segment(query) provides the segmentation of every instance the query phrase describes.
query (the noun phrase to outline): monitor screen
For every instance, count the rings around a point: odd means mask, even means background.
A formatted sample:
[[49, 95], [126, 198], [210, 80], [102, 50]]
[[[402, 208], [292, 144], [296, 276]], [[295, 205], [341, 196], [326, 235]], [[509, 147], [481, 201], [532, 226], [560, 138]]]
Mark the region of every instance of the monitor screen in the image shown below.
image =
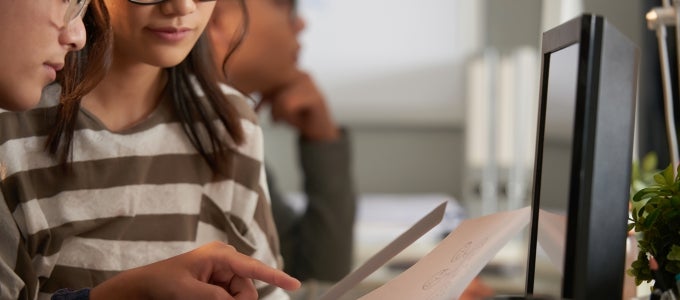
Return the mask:
[[600, 17], [586, 14], [543, 33], [542, 45], [542, 66], [532, 205], [531, 233], [527, 271], [526, 294], [534, 296], [540, 295], [550, 299], [620, 299], [623, 285], [625, 246], [632, 150], [635, 98], [636, 92], [638, 51], [636, 46]]
[[[566, 218], [568, 209], [571, 169], [563, 166], [571, 166], [573, 142], [573, 136], [576, 98], [579, 52], [579, 44], [576, 43], [550, 54], [545, 59], [550, 65], [547, 78], [547, 97], [545, 105], [545, 118], [544, 145], [551, 145], [565, 149], [568, 155], [554, 151], [542, 151], [543, 159], [541, 165], [541, 185], [538, 195], [550, 195], [550, 197], [542, 197], [539, 206], [539, 215], [537, 260], [553, 274], [563, 274], [564, 256], [564, 250], [566, 238]], [[555, 285], [539, 285], [534, 288], [536, 292], [545, 295], [559, 296], [560, 289], [555, 289]], [[561, 161], [561, 166], [554, 165]]]

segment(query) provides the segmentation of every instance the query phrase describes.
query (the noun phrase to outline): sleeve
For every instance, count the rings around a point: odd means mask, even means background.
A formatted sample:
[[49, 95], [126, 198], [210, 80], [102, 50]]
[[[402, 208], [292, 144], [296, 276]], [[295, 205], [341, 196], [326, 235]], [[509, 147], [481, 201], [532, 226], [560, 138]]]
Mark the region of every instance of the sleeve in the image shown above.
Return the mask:
[[74, 290], [66, 289], [62, 289], [57, 291], [51, 296], [51, 300], [89, 300], [90, 290], [89, 288], [84, 288], [86, 289]]
[[342, 130], [341, 138], [333, 142], [311, 142], [300, 139], [299, 144], [300, 162], [304, 178], [304, 191], [307, 197], [307, 207], [303, 215], [293, 224], [288, 226], [288, 230], [281, 239], [284, 256], [292, 257], [285, 265], [285, 271], [302, 280], [314, 279], [322, 281], [338, 281], [352, 269], [353, 231], [357, 200], [352, 175], [349, 137], [346, 130]]
[[293, 258], [291, 255], [293, 250], [291, 247], [297, 243], [296, 234], [297, 234], [296, 223], [299, 222], [301, 216], [288, 204], [277, 183], [274, 175], [271, 169], [266, 168], [266, 175], [272, 210], [279, 237], [283, 259], [283, 260], [287, 266]]
[[0, 195], [0, 225], [0, 260], [0, 299], [34, 299], [37, 294], [37, 278], [32, 270], [30, 257], [10, 209], [1, 192]]

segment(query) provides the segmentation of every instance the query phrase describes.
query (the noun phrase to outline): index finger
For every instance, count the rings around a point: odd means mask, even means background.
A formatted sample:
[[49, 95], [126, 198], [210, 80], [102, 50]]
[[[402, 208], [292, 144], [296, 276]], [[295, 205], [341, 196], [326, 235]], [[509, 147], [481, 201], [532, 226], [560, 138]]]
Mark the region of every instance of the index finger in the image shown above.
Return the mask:
[[213, 276], [229, 276], [230, 272], [242, 277], [259, 280], [282, 288], [288, 290], [294, 290], [300, 287], [301, 282], [282, 271], [265, 264], [258, 260], [233, 250], [231, 251], [221, 251], [214, 263], [214, 269]]

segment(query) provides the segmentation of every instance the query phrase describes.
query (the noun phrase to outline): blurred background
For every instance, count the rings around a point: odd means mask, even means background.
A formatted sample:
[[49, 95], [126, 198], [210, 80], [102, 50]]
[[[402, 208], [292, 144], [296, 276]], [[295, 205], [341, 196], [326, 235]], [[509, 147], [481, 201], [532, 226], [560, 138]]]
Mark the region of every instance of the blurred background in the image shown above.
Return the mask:
[[[314, 75], [327, 97], [336, 120], [351, 131], [353, 144], [354, 170], [359, 193], [394, 193], [401, 194], [442, 193], [455, 198], [466, 206], [474, 206], [481, 196], [481, 180], [477, 174], [490, 159], [500, 163], [499, 168], [508, 168], [519, 162], [529, 169], [533, 168], [534, 135], [540, 61], [539, 49], [541, 33], [585, 11], [600, 14], [639, 45], [643, 33], [655, 34], [645, 28], [642, 0], [549, 0], [425, 0], [417, 1], [395, 0], [300, 0], [301, 13], [306, 20], [307, 26], [301, 37], [302, 43], [301, 64]], [[266, 154], [269, 162], [280, 176], [279, 183], [286, 192], [300, 192], [301, 181], [295, 158], [296, 135], [289, 128], [264, 121], [266, 133]], [[487, 66], [486, 82], [480, 79], [485, 56], [496, 66]], [[513, 146], [525, 151], [522, 163], [514, 160]], [[523, 108], [524, 120], [513, 119], [518, 106]], [[501, 182], [497, 190], [504, 198], [509, 189]], [[495, 116], [496, 129], [489, 129], [489, 115]], [[489, 101], [496, 101], [495, 112], [489, 112]], [[496, 141], [483, 136], [495, 131]], [[522, 132], [508, 132], [514, 126]], [[511, 137], [521, 138], [521, 142], [515, 143]], [[521, 62], [517, 67], [506, 65]], [[496, 144], [490, 151], [489, 143]], [[491, 158], [487, 152], [496, 152]]]
[[[541, 33], [584, 12], [600, 14], [642, 48], [640, 98], [658, 100], [658, 107], [647, 108], [652, 117], [639, 113], [638, 118], [655, 119], [661, 108], [661, 86], [653, 87], [660, 80], [644, 74], [658, 74], [655, 33], [646, 29], [644, 13], [659, 2], [639, 0], [346, 0], [299, 0], [300, 12], [308, 25], [301, 36], [303, 47], [300, 59], [302, 66], [314, 76], [327, 97], [335, 119], [350, 131], [352, 142], [354, 176], [361, 201], [357, 228], [357, 264], [387, 243], [427, 211], [429, 203], [444, 200], [460, 205], [453, 218], [473, 217], [529, 205], [533, 165], [539, 78]], [[272, 123], [263, 115], [267, 161], [277, 173], [280, 187], [292, 195], [299, 194], [302, 184], [296, 158], [296, 134], [289, 128]], [[482, 273], [499, 293], [523, 292], [526, 240], [522, 235], [502, 252]], [[638, 152], [659, 151], [662, 166], [665, 146], [664, 132], [657, 134], [642, 134], [637, 139], [646, 146]], [[392, 214], [401, 209], [407, 211], [392, 229], [376, 229], [375, 221], [381, 214]], [[561, 142], [559, 132], [554, 132], [546, 139], [546, 150], [557, 156], [569, 154]], [[429, 239], [404, 253], [412, 259], [424, 254], [436, 240]], [[569, 159], [554, 161], [554, 168], [563, 168]], [[444, 234], [457, 220], [450, 221], [440, 229]], [[383, 274], [374, 279], [376, 285], [390, 277]], [[422, 213], [414, 208], [414, 204], [423, 203]]]

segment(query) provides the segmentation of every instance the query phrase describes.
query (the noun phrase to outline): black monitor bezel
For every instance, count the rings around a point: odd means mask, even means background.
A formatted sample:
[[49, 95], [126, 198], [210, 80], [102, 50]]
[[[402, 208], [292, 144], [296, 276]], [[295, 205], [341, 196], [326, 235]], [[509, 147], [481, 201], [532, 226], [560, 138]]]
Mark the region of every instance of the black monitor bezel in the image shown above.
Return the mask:
[[[585, 281], [597, 275], [617, 278], [607, 278], [601, 282], [604, 289], [621, 292], [623, 280], [625, 237], [625, 224], [627, 217], [627, 197], [625, 197], [626, 211], [619, 209], [624, 204], [612, 199], [596, 199], [598, 201], [612, 204], [612, 224], [624, 223], [620, 227], [608, 225], [600, 228], [592, 221], [602, 217], [602, 213], [591, 207], [594, 196], [600, 198], [602, 191], [593, 191], [594, 176], [605, 171], [610, 173], [613, 169], [626, 174], [616, 178], [617, 185], [621, 185], [622, 176], [628, 176], [629, 183], [630, 165], [612, 168], [612, 162], [600, 162], [596, 171], [594, 162], [597, 144], [604, 148], [614, 144], [630, 145], [627, 156], [632, 159], [632, 123], [634, 108], [630, 109], [631, 116], [621, 116], [632, 120], [616, 121], [624, 127], [630, 123], [630, 128], [624, 128], [621, 140], [612, 142], [610, 138], [604, 137], [603, 125], [606, 120], [598, 120], [598, 99], [602, 93], [600, 85], [602, 81], [609, 97], [612, 83], [622, 79], [615, 74], [605, 74], [613, 79], [601, 80], [603, 42], [610, 53], [613, 47], [623, 46], [623, 50], [632, 49], [636, 59], [633, 73], [637, 74], [637, 52], [636, 47], [607, 24], [601, 16], [585, 14], [544, 33], [542, 43], [542, 57], [538, 122], [536, 141], [532, 206], [532, 217], [526, 283], [526, 295], [533, 295], [535, 273], [541, 179], [546, 115], [547, 88], [551, 54], [574, 44], [579, 43], [579, 60], [573, 137], [566, 239], [561, 297], [565, 299], [586, 298], [595, 293], [587, 290], [595, 287]], [[601, 250], [593, 250], [594, 244], [591, 240], [607, 236], [612, 235], [607, 239], [615, 250], [610, 258], [603, 258]], [[636, 86], [632, 86], [632, 91], [621, 91], [620, 95], [633, 98], [622, 101], [623, 105], [633, 103]], [[597, 271], [593, 270], [596, 264], [591, 262], [598, 259], [607, 260], [598, 264], [613, 270]], [[611, 114], [599, 115], [599, 119], [612, 119]], [[607, 69], [612, 67], [611, 58], [606, 58]], [[620, 162], [623, 154], [619, 154], [612, 160]], [[625, 129], [629, 129], [630, 137], [625, 136]], [[622, 195], [621, 191], [616, 190], [615, 195]], [[598, 209], [604, 204], [597, 202]], [[605, 41], [605, 31], [608, 37]]]

